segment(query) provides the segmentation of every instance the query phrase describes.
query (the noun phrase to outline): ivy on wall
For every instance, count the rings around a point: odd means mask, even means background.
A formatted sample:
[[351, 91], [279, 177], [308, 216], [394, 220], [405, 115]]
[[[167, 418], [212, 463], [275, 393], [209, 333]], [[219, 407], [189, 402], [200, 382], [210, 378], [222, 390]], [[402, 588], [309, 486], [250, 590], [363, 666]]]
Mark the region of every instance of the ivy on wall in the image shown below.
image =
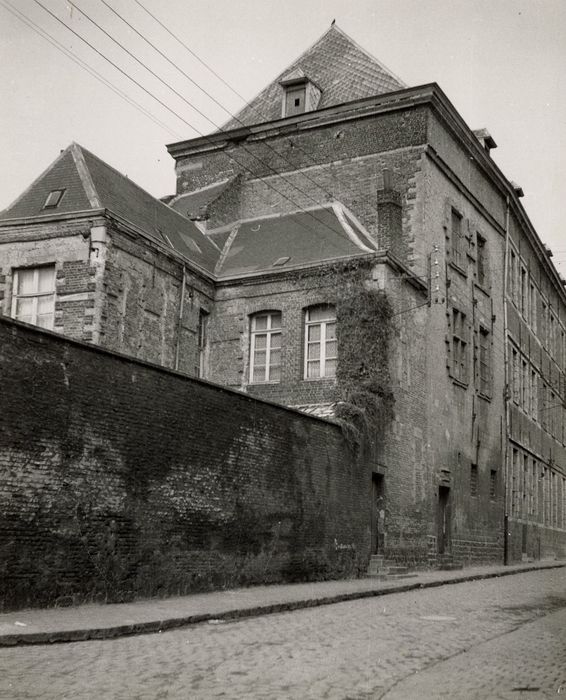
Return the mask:
[[337, 382], [338, 398], [335, 414], [343, 429], [346, 438], [356, 452], [379, 447], [386, 429], [394, 416], [394, 403], [389, 366], [392, 325], [392, 307], [385, 292], [371, 286], [370, 276], [373, 260], [366, 258], [329, 265], [304, 273], [304, 282], [312, 288], [328, 288], [327, 300], [336, 306], [338, 350]]

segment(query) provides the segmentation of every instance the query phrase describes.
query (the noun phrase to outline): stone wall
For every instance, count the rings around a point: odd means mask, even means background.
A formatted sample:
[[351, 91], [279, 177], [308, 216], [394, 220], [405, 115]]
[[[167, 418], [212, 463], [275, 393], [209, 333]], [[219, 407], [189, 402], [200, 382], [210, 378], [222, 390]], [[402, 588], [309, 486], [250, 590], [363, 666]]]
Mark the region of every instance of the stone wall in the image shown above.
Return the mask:
[[0, 322], [1, 423], [0, 428], [0, 596], [4, 609], [32, 605], [70, 604], [86, 600], [114, 601], [249, 584], [352, 576], [367, 565], [369, 550], [369, 478], [365, 466], [353, 458], [337, 425], [262, 401], [236, 392], [3, 318]]

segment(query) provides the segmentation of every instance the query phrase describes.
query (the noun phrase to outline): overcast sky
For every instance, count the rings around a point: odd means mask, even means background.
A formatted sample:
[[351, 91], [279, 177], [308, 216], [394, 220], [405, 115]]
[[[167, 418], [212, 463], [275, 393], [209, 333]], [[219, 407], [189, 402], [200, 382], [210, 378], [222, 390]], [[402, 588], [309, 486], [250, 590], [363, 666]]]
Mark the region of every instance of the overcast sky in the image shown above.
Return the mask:
[[[328, 29], [332, 20], [409, 85], [438, 82], [471, 128], [488, 127], [499, 148], [491, 153], [507, 177], [519, 183], [525, 191], [523, 203], [542, 240], [551, 246], [557, 266], [566, 276], [566, 87], [566, 0], [138, 0], [236, 91], [248, 100]], [[0, 0], [0, 210], [6, 206], [72, 141], [77, 141], [158, 197], [175, 191], [173, 162], [164, 145], [214, 130], [244, 103], [148, 15], [136, 0], [105, 0], [229, 111], [222, 109], [172, 67], [104, 5], [103, 0], [72, 0], [212, 121], [208, 121], [164, 87], [65, 0]], [[9, 11], [9, 5], [80, 57], [163, 125], [156, 123], [72, 61]], [[39, 1], [179, 115], [175, 116], [128, 80], [39, 6]]]

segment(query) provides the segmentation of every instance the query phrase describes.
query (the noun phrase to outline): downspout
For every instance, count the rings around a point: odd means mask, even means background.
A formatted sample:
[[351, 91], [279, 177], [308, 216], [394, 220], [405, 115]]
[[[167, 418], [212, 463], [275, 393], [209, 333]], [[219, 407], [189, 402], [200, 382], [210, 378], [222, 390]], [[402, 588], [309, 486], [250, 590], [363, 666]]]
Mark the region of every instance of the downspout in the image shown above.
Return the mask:
[[505, 227], [504, 281], [503, 288], [503, 321], [504, 327], [503, 331], [504, 347], [504, 397], [505, 407], [504, 456], [504, 564], [509, 565], [509, 519], [511, 500], [511, 495], [509, 491], [509, 447], [510, 425], [510, 416], [509, 401], [510, 397], [508, 333], [507, 294], [509, 267], [508, 263], [509, 257], [509, 220], [510, 202], [508, 194], [506, 200]]
[[176, 345], [175, 350], [174, 369], [179, 370], [179, 360], [180, 350], [181, 332], [184, 309], [184, 304], [186, 285], [186, 269], [183, 263], [182, 274], [182, 280], [180, 304], [178, 317]]

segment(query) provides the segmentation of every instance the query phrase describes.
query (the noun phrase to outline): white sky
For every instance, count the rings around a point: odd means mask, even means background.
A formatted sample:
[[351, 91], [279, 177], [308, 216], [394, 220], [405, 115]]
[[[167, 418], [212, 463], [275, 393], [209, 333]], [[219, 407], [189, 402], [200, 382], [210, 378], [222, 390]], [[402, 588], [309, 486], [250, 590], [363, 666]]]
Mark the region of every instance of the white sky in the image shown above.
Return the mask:
[[[411, 86], [437, 81], [472, 129], [486, 126], [500, 147], [491, 154], [506, 175], [525, 189], [523, 203], [541, 238], [553, 249], [556, 266], [566, 275], [566, 186], [566, 0], [139, 0], [246, 99], [250, 99], [326, 30], [332, 20]], [[0, 0], [0, 210], [9, 204], [72, 140], [80, 143], [158, 197], [175, 191], [173, 163], [164, 144], [198, 135], [196, 131], [155, 102], [47, 14], [34, 0]], [[98, 0], [72, 0], [219, 126], [230, 116], [172, 68]], [[64, 0], [39, 0], [201, 132], [213, 131], [215, 126], [166, 89], [110, 41]], [[244, 104], [145, 13], [135, 0], [105, 0], [232, 113]], [[160, 127], [79, 67], [7, 10], [8, 3], [52, 35], [169, 127]]]

